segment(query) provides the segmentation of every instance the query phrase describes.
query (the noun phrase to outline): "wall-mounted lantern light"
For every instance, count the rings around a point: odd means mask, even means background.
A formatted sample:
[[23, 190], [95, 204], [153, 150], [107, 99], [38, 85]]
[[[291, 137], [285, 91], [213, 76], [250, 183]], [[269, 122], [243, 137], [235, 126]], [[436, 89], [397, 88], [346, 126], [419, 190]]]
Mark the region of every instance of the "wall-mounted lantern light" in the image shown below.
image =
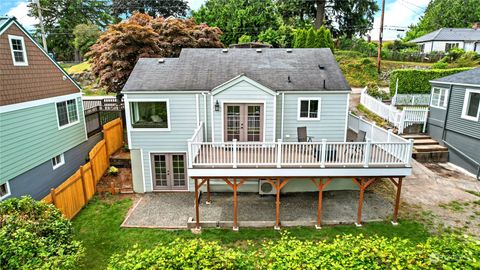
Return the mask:
[[220, 110], [220, 106], [218, 100], [217, 100], [215, 104], [215, 111], [219, 112], [218, 111]]

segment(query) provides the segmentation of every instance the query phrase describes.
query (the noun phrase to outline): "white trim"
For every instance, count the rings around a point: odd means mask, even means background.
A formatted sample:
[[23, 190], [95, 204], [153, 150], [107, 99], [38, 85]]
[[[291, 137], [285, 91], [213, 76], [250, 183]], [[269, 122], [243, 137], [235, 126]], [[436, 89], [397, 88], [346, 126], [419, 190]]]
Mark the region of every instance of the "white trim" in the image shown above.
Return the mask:
[[[430, 104], [429, 105], [434, 108], [445, 110], [447, 109], [448, 103], [449, 90], [450, 89], [441, 87], [433, 86], [431, 92]], [[433, 98], [435, 89], [437, 89], [441, 91], [444, 90], [444, 95], [445, 95], [443, 103], [443, 105], [437, 104], [439, 105], [433, 104]], [[440, 102], [442, 94], [442, 92], [440, 92], [440, 94], [438, 98], [438, 102]]]
[[412, 167], [407, 167], [395, 168], [391, 167], [373, 168], [372, 167], [366, 168], [361, 167], [351, 168], [346, 168], [341, 167], [337, 168], [269, 168], [271, 169], [263, 168], [239, 168], [235, 169], [229, 168], [213, 169], [209, 168], [205, 169], [190, 169], [188, 170], [190, 177], [199, 177], [203, 176], [216, 177], [228, 176], [233, 177], [251, 176], [266, 177], [278, 176], [301, 177], [323, 176], [338, 177], [348, 177], [353, 176], [357, 177], [364, 176], [409, 176], [412, 172]]
[[14, 22], [14, 20], [12, 20], [7, 24], [9, 25], [4, 26], [4, 28], [0, 31], [0, 35], [2, 35]]
[[437, 84], [452, 85], [456, 85], [460, 86], [475, 87], [480, 88], [480, 84], [472, 84], [464, 83], [448, 82], [434, 81], [430, 81], [428, 82]]
[[[82, 89], [70, 76], [56, 61], [51, 58], [49, 54], [45, 51], [43, 47], [36, 42], [30, 35], [29, 33], [24, 30], [22, 26], [19, 25], [15, 19], [11, 22], [14, 23], [24, 34], [39, 50], [58, 68], [74, 85], [79, 91], [79, 93], [82, 93]], [[9, 26], [4, 28], [4, 30], [8, 29], [12, 25], [10, 24]]]
[[195, 101], [196, 117], [196, 126], [198, 127], [200, 122], [199, 107], [199, 95], [197, 94], [195, 94]]
[[336, 91], [332, 90], [324, 91], [326, 90], [321, 90], [303, 91], [287, 90], [285, 91], [279, 90], [276, 92], [280, 93], [295, 94], [335, 94], [341, 94], [350, 93], [353, 91], [349, 90], [340, 90]]
[[215, 142], [215, 138], [214, 121], [214, 111], [213, 96], [211, 93], [210, 100], [211, 122], [211, 141], [214, 142]]
[[[206, 92], [203, 90], [177, 90], [173, 91], [155, 90], [122, 90], [121, 93], [126, 94], [132, 94], [130, 95], [139, 94], [193, 94], [191, 93], [196, 94], [194, 93], [200, 94]], [[106, 97], [110, 97], [112, 96], [108, 96]]]
[[204, 139], [206, 140], [208, 137], [208, 132], [207, 125], [208, 127], [207, 116], [207, 98], [205, 92], [200, 93], [202, 94], [204, 102], [204, 116], [203, 114], [204, 120]]
[[[55, 170], [60, 167], [64, 165], [65, 164], [65, 160], [64, 153], [61, 154], [56, 156], [55, 155], [52, 159], [51, 157], [51, 160], [53, 170]], [[56, 164], [54, 164], [54, 160], [58, 157], [60, 157], [60, 162]]]
[[[277, 95], [278, 95], [277, 93], [274, 97], [273, 115], [273, 137], [272, 141], [275, 142], [276, 140], [276, 115], [277, 99]], [[264, 139], [265, 137], [265, 131], [264, 133]], [[264, 112], [266, 111], [264, 107]]]
[[[10, 49], [12, 57], [13, 65], [16, 66], [28, 66], [28, 59], [27, 52], [24, 39], [22, 36], [10, 35], [8, 35], [9, 45], [10, 43]], [[21, 41], [22, 49], [22, 53], [24, 58], [24, 62], [17, 62], [15, 59], [14, 51], [12, 41], [12, 39], [16, 39]], [[19, 51], [17, 50], [16, 50], [17, 52]]]
[[[56, 102], [55, 105], [55, 109], [57, 121], [57, 124], [58, 130], [62, 130], [69, 127], [73, 126], [79, 123], [80, 123], [80, 118], [78, 108], [78, 102], [76, 98], [72, 99], [69, 99], [61, 101]], [[65, 102], [65, 104], [67, 115], [68, 124], [67, 124], [60, 126], [58, 111], [57, 104], [62, 103]], [[75, 102], [75, 107], [77, 115], [77, 121], [71, 122], [70, 123], [70, 118], [68, 110], [68, 101], [71, 101], [69, 100], [74, 100]]]
[[[132, 149], [133, 145], [132, 147], [131, 130], [130, 109], [128, 96], [126, 93], [124, 96], [124, 102], [126, 119], [127, 137], [127, 141], [129, 149]], [[143, 158], [142, 156], [142, 160], [143, 162]]]
[[[171, 114], [170, 109], [170, 103], [168, 98], [133, 98], [127, 100], [131, 103], [140, 102], [147, 102], [151, 103], [158, 102], [166, 102], [167, 110], [167, 128], [134, 128], [130, 120], [129, 122], [129, 126], [130, 125], [132, 131], [136, 131], [161, 132], [170, 132], [172, 128], [172, 125], [170, 115]], [[132, 119], [131, 118], [131, 111], [129, 108], [128, 118]]]
[[4, 184], [6, 185], [7, 193], [3, 196], [0, 197], [0, 201], [1, 201], [7, 198], [11, 195], [11, 190], [9, 185], [9, 181], [6, 181]]
[[467, 115], [467, 108], [469, 104], [470, 98], [470, 93], [476, 93], [480, 94], [480, 90], [474, 89], [466, 89], [463, 103], [462, 107], [462, 111], [461, 118], [472, 121], [478, 121], [480, 117], [480, 105], [479, 108], [477, 110], [477, 116], [475, 117]]
[[274, 95], [276, 95], [276, 92], [269, 88], [249, 78], [243, 74], [242, 74], [218, 86], [213, 88], [211, 91], [212, 95], [216, 95], [223, 91], [228, 89], [239, 83], [244, 81], [267, 93], [268, 93], [273, 96]]
[[47, 104], [54, 103], [62, 101], [76, 98], [81, 97], [81, 93], [73, 93], [75, 94], [71, 94], [53, 97], [24, 102], [12, 104], [8, 105], [0, 106], [0, 113], [4, 113], [17, 110], [24, 109]]
[[347, 96], [347, 101], [345, 117], [345, 126], [344, 131], [345, 129], [344, 142], [348, 141], [347, 140], [348, 126], [348, 119], [349, 119], [348, 115], [349, 109], [350, 97], [350, 93], [348, 93]]
[[282, 94], [281, 115], [281, 139], [284, 140], [284, 116], [285, 100], [285, 94], [284, 92], [280, 94]]
[[[297, 104], [297, 121], [316, 121], [320, 120], [321, 116], [321, 97], [298, 97]], [[313, 100], [317, 100], [318, 102], [318, 109], [317, 116], [316, 118], [304, 117], [300, 117], [301, 101], [311, 101]], [[309, 111], [310, 109], [310, 103], [309, 105]]]
[[[266, 140], [266, 130], [267, 116], [266, 111], [267, 101], [265, 100], [228, 100], [230, 99], [225, 100], [217, 99], [217, 101], [220, 101], [221, 125], [221, 142], [225, 142], [224, 133], [224, 108], [225, 104], [263, 104], [263, 114], [264, 112], [263, 119], [263, 142], [267, 141]], [[213, 119], [212, 122], [213, 124]]]
[[147, 192], [146, 187], [145, 169], [144, 162], [143, 148], [140, 148], [141, 162], [142, 174], [143, 180], [142, 178], [143, 186], [143, 191], [144, 193]]
[[[86, 121], [84, 111], [85, 111], [84, 109], [83, 102], [83, 98], [80, 98], [80, 107], [79, 109], [82, 113], [79, 115], [81, 116], [83, 120], [83, 124], [85, 135], [85, 140], [88, 141], [88, 134], [86, 125]], [[77, 101], [78, 103], [78, 100]]]

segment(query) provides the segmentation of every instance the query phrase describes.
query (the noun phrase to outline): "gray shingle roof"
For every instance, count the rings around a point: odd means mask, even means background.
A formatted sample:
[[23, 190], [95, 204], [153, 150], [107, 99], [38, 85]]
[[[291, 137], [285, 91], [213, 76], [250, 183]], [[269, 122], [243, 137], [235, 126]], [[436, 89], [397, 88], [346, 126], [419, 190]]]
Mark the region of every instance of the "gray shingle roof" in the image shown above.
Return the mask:
[[453, 84], [465, 84], [478, 85], [480, 88], [480, 68], [475, 68], [470, 70], [458, 73], [430, 81], [434, 83], [437, 82]]
[[466, 28], [443, 28], [427, 34], [416, 39], [409, 41], [416, 43], [430, 41], [480, 41], [480, 29]]
[[[166, 58], [164, 63], [159, 63], [158, 58], [140, 58], [136, 65], [122, 91], [160, 91], [164, 90], [173, 91], [203, 90], [208, 91], [242, 74], [275, 91], [316, 91], [351, 90], [340, 69], [330, 49], [292, 49], [292, 53], [287, 53], [285, 49], [275, 49], [263, 48], [261, 53], [256, 52], [256, 49], [229, 49], [227, 53], [222, 52], [222, 49], [183, 49], [179, 58]], [[323, 89], [323, 80], [325, 80], [326, 89]], [[320, 70], [319, 65], [325, 68]], [[290, 75], [290, 82], [287, 81]]]

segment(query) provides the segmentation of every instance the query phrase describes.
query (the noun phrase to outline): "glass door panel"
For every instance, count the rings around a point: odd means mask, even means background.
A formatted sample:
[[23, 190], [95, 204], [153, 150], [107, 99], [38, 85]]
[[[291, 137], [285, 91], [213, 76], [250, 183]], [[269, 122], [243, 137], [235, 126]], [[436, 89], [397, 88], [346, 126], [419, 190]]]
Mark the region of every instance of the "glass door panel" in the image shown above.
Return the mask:
[[154, 188], [157, 189], [164, 189], [168, 188], [168, 184], [167, 163], [167, 155], [163, 154], [156, 154], [154, 155], [153, 156], [153, 167]]
[[226, 132], [226, 141], [233, 141], [233, 139], [238, 139], [236, 140], [241, 141], [241, 109], [242, 109], [241, 105], [226, 105], [226, 126], [225, 124]]
[[174, 189], [180, 187], [186, 187], [185, 159], [185, 155], [181, 154], [173, 154], [171, 155], [172, 159], [172, 182]]
[[262, 106], [260, 105], [247, 105], [247, 128], [246, 132], [247, 137], [247, 141], [261, 141], [262, 139]]

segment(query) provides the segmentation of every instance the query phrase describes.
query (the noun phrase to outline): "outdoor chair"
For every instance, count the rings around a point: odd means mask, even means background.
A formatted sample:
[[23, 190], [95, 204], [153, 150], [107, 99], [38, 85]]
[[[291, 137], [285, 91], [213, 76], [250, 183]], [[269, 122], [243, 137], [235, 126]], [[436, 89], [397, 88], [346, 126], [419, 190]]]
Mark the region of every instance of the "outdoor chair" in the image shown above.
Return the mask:
[[307, 133], [307, 127], [297, 127], [297, 136], [298, 142], [312, 142], [312, 136], [308, 136]]
[[[366, 131], [360, 130], [359, 130], [355, 139], [353, 140], [348, 140], [351, 142], [365, 142], [366, 140]], [[351, 153], [351, 157], [352, 157], [358, 154], [363, 155], [363, 147], [359, 146], [360, 145], [356, 145], [352, 147], [354, 152]], [[348, 151], [346, 148], [345, 152]]]

